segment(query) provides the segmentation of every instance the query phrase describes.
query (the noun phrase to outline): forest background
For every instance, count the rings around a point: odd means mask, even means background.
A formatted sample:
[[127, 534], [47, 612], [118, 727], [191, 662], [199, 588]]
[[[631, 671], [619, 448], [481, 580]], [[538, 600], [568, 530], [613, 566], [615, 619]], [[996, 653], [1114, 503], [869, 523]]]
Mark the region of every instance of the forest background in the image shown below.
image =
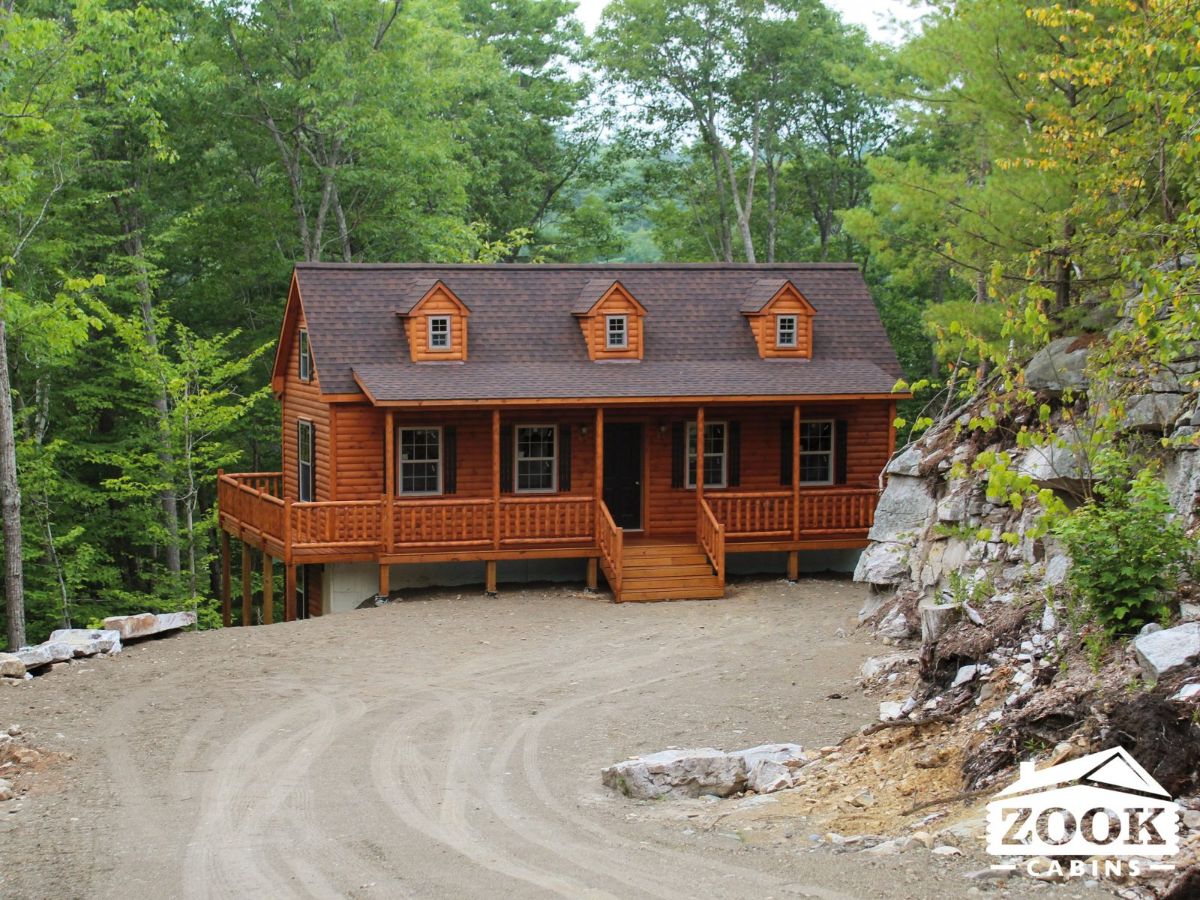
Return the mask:
[[1123, 301], [1130, 283], [1149, 285], [1149, 352], [1168, 356], [1196, 332], [1194, 275], [1181, 264], [1195, 248], [1199, 4], [1190, 0], [1094, 0], [1069, 4], [981, 0], [935, 1], [898, 44], [878, 44], [817, 0], [613, 0], [589, 36], [566, 0], [77, 0], [70, 2], [0, 0], [0, 495], [4, 509], [5, 633], [10, 647], [61, 626], [141, 609], [198, 608], [203, 625], [218, 625], [214, 509], [216, 469], [269, 470], [279, 467], [279, 412], [265, 385], [294, 261], [852, 261], [861, 265], [911, 383], [936, 394], [905, 411], [907, 429], [1052, 337]]

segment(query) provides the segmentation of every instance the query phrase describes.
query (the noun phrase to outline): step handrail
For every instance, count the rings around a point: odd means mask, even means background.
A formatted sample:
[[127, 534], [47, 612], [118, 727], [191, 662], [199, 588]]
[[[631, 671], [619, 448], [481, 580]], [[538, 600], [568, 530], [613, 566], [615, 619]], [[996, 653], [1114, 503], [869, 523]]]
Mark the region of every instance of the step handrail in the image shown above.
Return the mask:
[[597, 498], [596, 515], [596, 541], [601, 554], [600, 563], [606, 577], [615, 595], [619, 596], [623, 577], [624, 534], [622, 528], [618, 527], [602, 498]]
[[711, 563], [723, 590], [725, 579], [725, 528], [717, 519], [705, 497], [699, 496], [697, 507], [697, 540]]

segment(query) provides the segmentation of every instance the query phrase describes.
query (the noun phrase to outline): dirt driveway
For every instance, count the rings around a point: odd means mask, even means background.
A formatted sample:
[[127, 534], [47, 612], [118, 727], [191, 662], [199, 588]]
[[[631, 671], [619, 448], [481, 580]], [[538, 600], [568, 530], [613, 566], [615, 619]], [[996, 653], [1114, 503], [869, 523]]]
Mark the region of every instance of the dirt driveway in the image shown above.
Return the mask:
[[116, 659], [74, 663], [21, 686], [0, 688], [0, 723], [18, 722], [37, 745], [73, 755], [0, 818], [0, 897], [777, 897], [962, 898], [967, 884], [952, 864], [813, 851], [803, 822], [792, 840], [762, 846], [728, 833], [667, 826], [644, 805], [611, 794], [599, 785], [599, 768], [630, 755], [676, 745], [735, 747], [785, 740], [821, 747], [873, 717], [873, 706], [851, 684], [862, 659], [881, 648], [851, 630], [863, 590], [847, 581], [809, 580], [793, 586], [773, 580], [742, 583], [724, 601], [616, 606], [561, 588], [506, 591], [497, 599], [455, 591], [309, 622], [185, 635], [132, 647]]

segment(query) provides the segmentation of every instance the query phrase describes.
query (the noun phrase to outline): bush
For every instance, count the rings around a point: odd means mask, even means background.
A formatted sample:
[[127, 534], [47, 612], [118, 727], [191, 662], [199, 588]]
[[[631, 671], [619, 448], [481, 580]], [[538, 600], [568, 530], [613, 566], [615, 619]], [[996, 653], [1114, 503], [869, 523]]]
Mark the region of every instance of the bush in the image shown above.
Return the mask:
[[1075, 597], [1083, 603], [1110, 635], [1134, 632], [1149, 621], [1165, 621], [1171, 613], [1169, 597], [1179, 575], [1196, 550], [1179, 523], [1172, 520], [1166, 487], [1150, 468], [1144, 468], [1131, 480], [1123, 478], [1099, 485], [1096, 496], [1055, 526], [1055, 532], [1064, 542], [1073, 560], [1068, 582]]

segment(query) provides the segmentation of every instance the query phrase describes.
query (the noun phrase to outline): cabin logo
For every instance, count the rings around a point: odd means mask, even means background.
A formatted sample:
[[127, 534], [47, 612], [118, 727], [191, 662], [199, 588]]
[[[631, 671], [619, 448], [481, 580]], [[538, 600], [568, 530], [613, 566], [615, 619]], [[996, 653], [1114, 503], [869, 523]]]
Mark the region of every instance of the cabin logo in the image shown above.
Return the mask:
[[1005, 863], [992, 865], [994, 869], [1008, 870], [1025, 869], [1032, 877], [1123, 877], [1174, 869], [1167, 859], [1178, 852], [1179, 808], [1172, 798], [1128, 752], [1118, 747], [1036, 770], [1033, 762], [1021, 762], [1018, 780], [995, 796], [987, 807], [988, 853], [1005, 858]]

